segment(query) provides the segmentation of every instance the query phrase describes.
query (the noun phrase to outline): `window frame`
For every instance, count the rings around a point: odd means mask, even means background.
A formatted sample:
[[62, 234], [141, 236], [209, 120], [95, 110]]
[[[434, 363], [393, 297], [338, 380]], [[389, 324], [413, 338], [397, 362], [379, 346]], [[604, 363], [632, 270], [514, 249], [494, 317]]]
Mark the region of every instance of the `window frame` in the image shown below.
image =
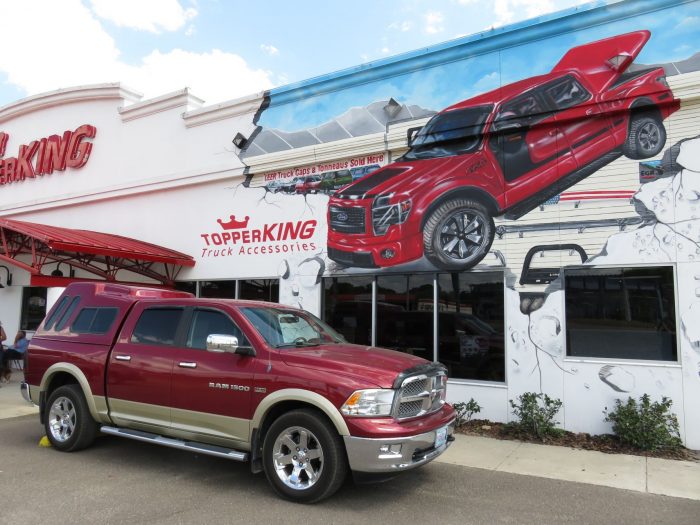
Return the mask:
[[[666, 263], [646, 264], [604, 265], [587, 266], [581, 265], [563, 267], [561, 271], [562, 283], [562, 316], [561, 323], [564, 334], [564, 354], [561, 360], [565, 363], [582, 363], [605, 364], [636, 365], [650, 366], [662, 368], [678, 368], [682, 367], [681, 347], [679, 343], [680, 325], [677, 263]], [[637, 268], [645, 269], [662, 268], [671, 268], [674, 298], [675, 328], [676, 360], [656, 360], [635, 358], [631, 359], [616, 357], [599, 357], [573, 356], [569, 355], [569, 348], [566, 342], [568, 331], [568, 319], [566, 307], [566, 271], [620, 269], [635, 269]]]

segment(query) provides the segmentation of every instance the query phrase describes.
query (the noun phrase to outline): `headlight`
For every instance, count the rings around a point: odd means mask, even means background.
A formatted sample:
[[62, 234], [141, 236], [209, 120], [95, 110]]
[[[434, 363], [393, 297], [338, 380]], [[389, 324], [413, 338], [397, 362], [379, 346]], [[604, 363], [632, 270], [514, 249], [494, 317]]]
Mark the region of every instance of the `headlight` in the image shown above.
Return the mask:
[[383, 235], [388, 230], [389, 226], [405, 222], [409, 215], [411, 208], [413, 202], [409, 199], [392, 204], [388, 203], [393, 196], [393, 193], [377, 197], [373, 203], [372, 208], [372, 218], [373, 228], [376, 235]]
[[341, 407], [341, 411], [344, 415], [361, 417], [384, 416], [390, 416], [394, 399], [395, 391], [388, 389], [367, 389], [355, 391], [346, 401]]

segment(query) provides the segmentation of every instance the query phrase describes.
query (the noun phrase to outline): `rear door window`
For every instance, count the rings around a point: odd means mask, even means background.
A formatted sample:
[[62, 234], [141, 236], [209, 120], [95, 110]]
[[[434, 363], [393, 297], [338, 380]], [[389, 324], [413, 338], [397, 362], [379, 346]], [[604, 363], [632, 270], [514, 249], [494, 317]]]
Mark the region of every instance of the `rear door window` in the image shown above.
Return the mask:
[[135, 327], [131, 337], [131, 342], [138, 344], [161, 345], [173, 345], [175, 342], [176, 333], [183, 314], [183, 308], [148, 308], [143, 311]]

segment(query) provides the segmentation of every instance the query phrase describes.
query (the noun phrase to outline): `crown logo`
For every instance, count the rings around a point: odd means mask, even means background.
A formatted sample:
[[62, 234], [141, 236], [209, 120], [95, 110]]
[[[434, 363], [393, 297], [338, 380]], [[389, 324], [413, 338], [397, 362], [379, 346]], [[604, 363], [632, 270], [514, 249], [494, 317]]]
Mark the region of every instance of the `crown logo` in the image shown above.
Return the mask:
[[218, 224], [219, 223], [223, 230], [227, 230], [242, 229], [247, 228], [249, 217], [247, 215], [243, 221], [237, 221], [234, 215], [230, 215], [230, 219], [229, 222], [225, 222], [221, 219], [217, 219]]

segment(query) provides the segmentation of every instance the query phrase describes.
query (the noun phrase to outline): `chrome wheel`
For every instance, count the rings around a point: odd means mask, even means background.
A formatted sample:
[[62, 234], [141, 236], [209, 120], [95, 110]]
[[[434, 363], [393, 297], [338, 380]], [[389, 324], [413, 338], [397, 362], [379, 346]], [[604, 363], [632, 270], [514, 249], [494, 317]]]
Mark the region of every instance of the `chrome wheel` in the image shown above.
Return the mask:
[[71, 400], [62, 396], [55, 399], [50, 409], [48, 417], [49, 423], [49, 429], [54, 440], [62, 443], [67, 441], [72, 437], [76, 427], [76, 410], [74, 405]]
[[470, 259], [481, 252], [481, 248], [486, 237], [485, 236], [486, 219], [479, 213], [471, 210], [458, 210], [447, 217], [440, 230], [439, 245], [440, 250], [448, 257], [460, 261], [466, 261]]
[[642, 154], [652, 154], [657, 151], [661, 140], [661, 135], [659, 127], [656, 122], [651, 121], [646, 123], [639, 129], [638, 136], [638, 144]]
[[296, 490], [304, 490], [313, 486], [319, 479], [323, 470], [324, 462], [324, 455], [319, 441], [315, 435], [307, 429], [299, 426], [285, 428], [278, 436], [273, 445], [273, 463], [276, 474], [285, 485]]

